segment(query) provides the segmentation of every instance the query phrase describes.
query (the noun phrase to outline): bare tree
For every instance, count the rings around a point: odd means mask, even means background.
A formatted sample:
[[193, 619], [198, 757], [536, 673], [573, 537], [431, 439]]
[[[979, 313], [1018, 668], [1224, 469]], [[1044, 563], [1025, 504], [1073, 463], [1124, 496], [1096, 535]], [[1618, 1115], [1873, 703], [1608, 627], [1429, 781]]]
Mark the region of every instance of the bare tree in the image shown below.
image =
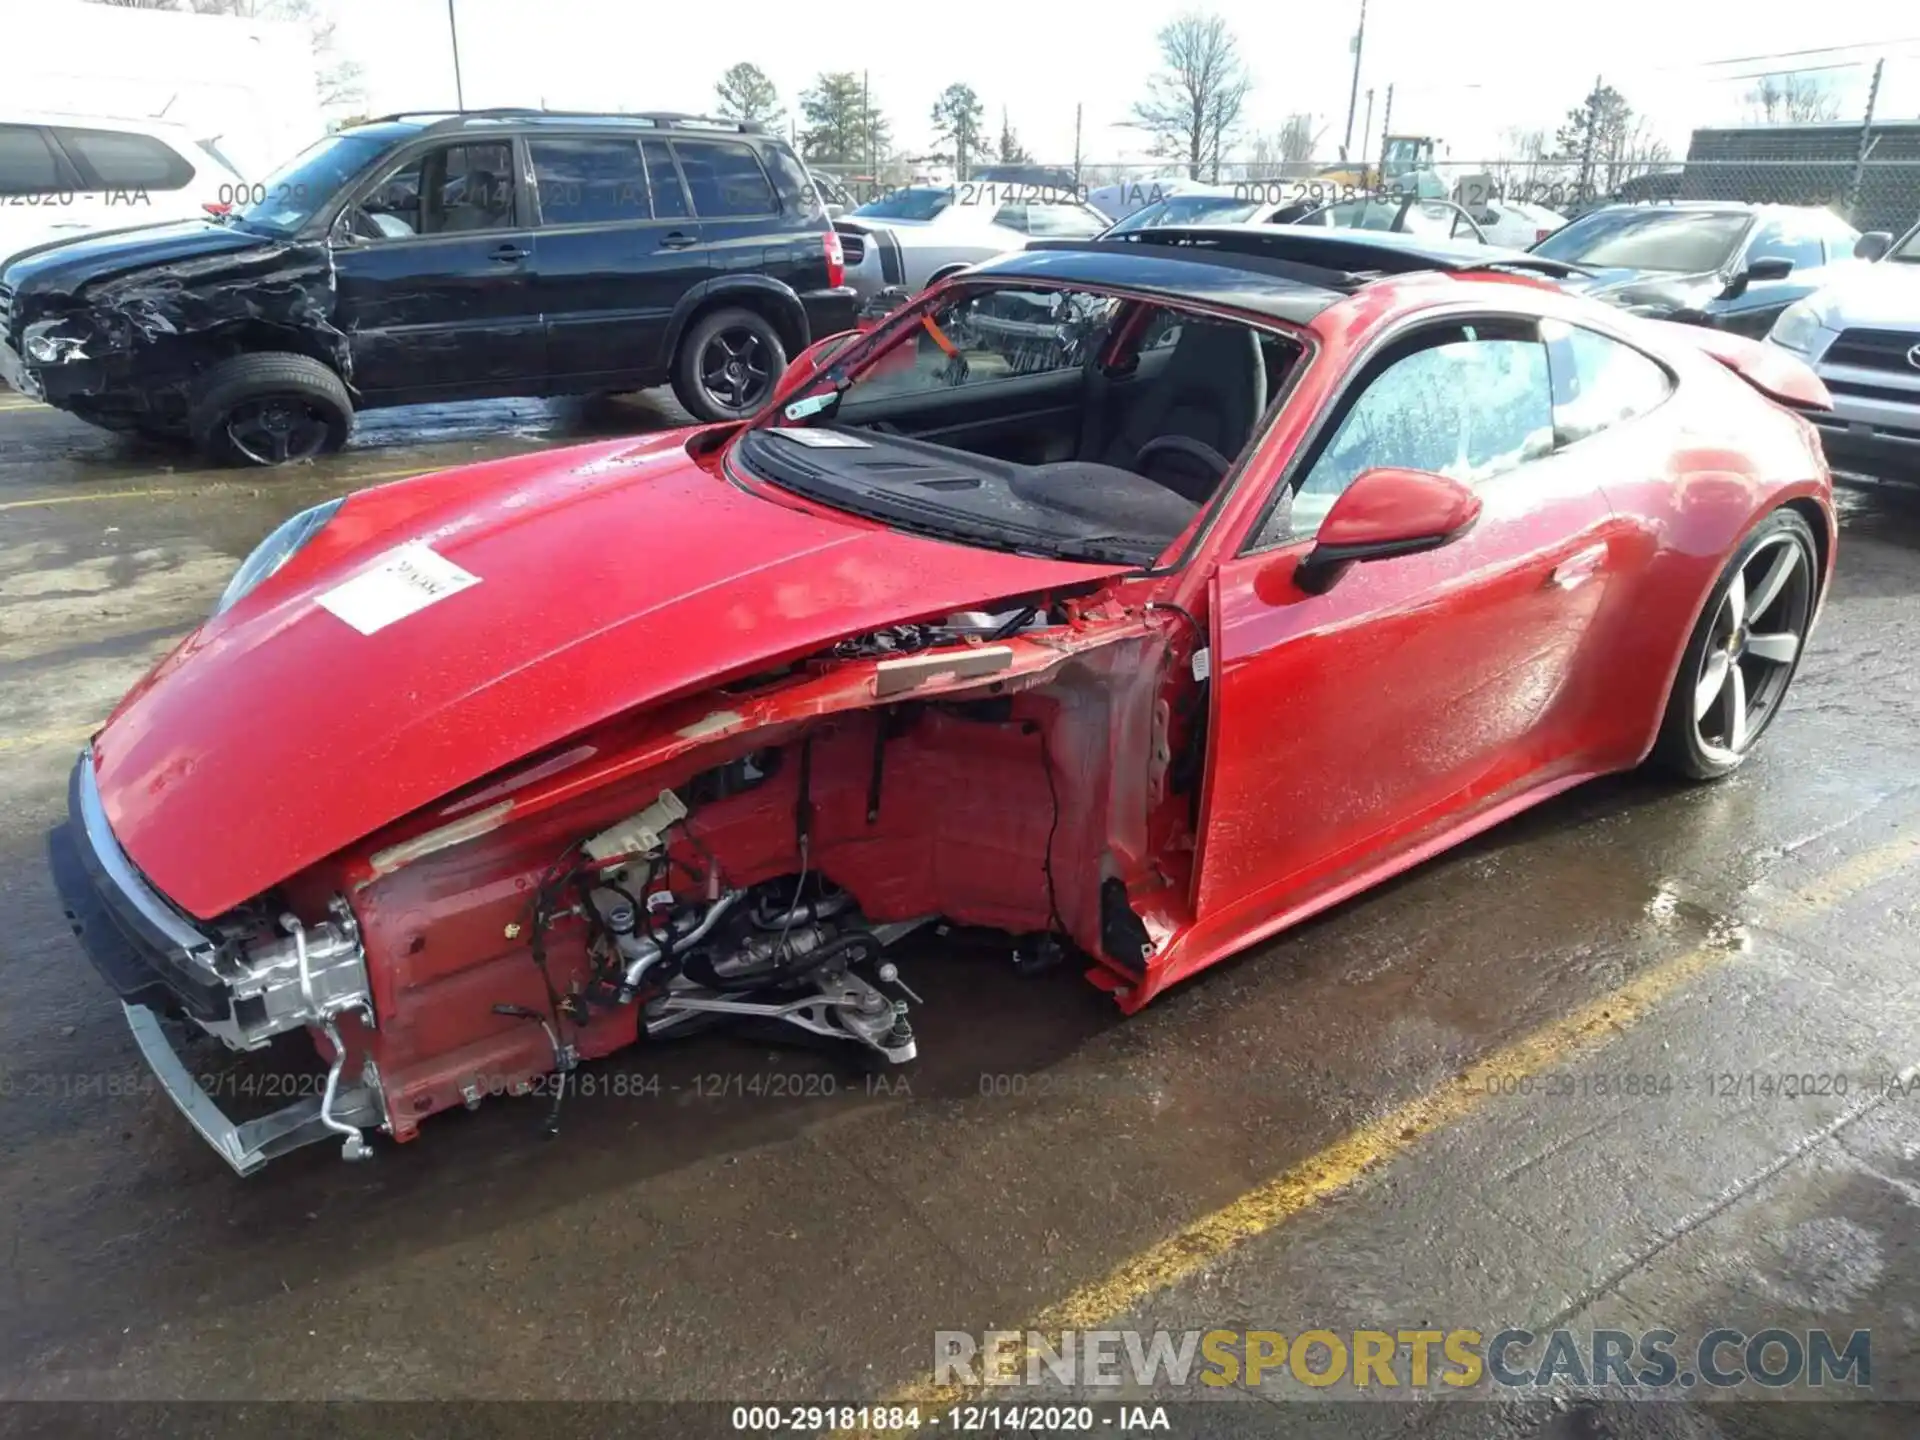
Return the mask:
[[1315, 130], [1312, 115], [1307, 113], [1295, 113], [1289, 115], [1279, 134], [1278, 143], [1282, 159], [1289, 164], [1298, 164], [1311, 161], [1325, 132], [1325, 127]]
[[346, 104], [363, 98], [362, 70], [358, 62], [335, 54], [335, 22], [321, 7], [317, 0], [92, 0], [98, 3], [120, 8], [179, 11], [296, 23], [306, 28], [316, 64], [318, 97], [324, 109]]
[[1749, 118], [1767, 124], [1817, 123], [1835, 119], [1839, 111], [1839, 97], [1825, 80], [1810, 74], [1795, 72], [1763, 75], [1743, 97], [1747, 103]]
[[1237, 42], [1221, 17], [1191, 12], [1176, 18], [1158, 33], [1163, 68], [1149, 80], [1147, 97], [1134, 105], [1134, 123], [1154, 136], [1156, 154], [1183, 159], [1190, 178], [1200, 179], [1204, 168], [1217, 181], [1221, 162], [1236, 134], [1251, 82], [1238, 53]]

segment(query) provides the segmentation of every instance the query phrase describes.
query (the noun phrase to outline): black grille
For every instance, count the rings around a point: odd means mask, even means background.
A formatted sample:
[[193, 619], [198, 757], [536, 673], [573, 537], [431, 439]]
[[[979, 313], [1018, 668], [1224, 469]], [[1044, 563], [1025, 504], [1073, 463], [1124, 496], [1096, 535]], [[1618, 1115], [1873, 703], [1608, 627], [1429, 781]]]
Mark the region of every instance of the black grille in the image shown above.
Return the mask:
[[1908, 372], [1920, 375], [1920, 365], [1909, 358], [1909, 352], [1920, 346], [1920, 332], [1857, 328], [1850, 328], [1841, 332], [1822, 358], [1823, 363]]
[[864, 261], [866, 246], [864, 238], [858, 235], [840, 231], [842, 249], [846, 265], [850, 267], [857, 267]]
[[9, 341], [11, 328], [14, 290], [10, 287], [0, 284], [0, 342]]
[[[1830, 379], [1825, 382], [1831, 393], [1911, 405], [1920, 411], [1920, 388], [1904, 389], [1888, 386], [1865, 384], [1839, 379]], [[1920, 372], [1916, 372], [1916, 378], [1920, 378]]]

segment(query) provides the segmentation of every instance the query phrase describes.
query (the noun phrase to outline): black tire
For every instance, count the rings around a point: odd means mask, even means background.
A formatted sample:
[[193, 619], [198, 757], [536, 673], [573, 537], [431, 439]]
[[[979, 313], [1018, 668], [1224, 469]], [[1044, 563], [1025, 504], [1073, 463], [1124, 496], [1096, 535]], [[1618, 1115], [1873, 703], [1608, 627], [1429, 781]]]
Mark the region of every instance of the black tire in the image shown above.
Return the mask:
[[188, 432], [197, 449], [214, 463], [264, 467], [298, 462], [340, 450], [352, 431], [353, 404], [340, 377], [319, 361], [294, 353], [269, 352], [238, 355], [215, 366], [200, 379], [189, 414]]
[[[1783, 508], [1770, 514], [1748, 534], [1720, 574], [1685, 649], [1672, 686], [1652, 758], [1657, 766], [1682, 779], [1701, 781], [1721, 778], [1743, 763], [1778, 712], [1802, 658], [1822, 578], [1813, 531], [1799, 512]], [[1776, 558], [1754, 565], [1762, 551], [1792, 553], [1797, 570], [1787, 576], [1773, 595], [1763, 595]], [[1775, 660], [1748, 648], [1749, 641], [1776, 641], [1790, 631], [1795, 641], [1790, 660]], [[1730, 629], [1728, 600], [1736, 577], [1740, 577], [1743, 598], [1765, 598], [1765, 605], [1741, 607], [1744, 624]], [[1710, 703], [1700, 699], [1712, 686], [1711, 667], [1721, 670], [1723, 678]], [[1730, 717], [1733, 704], [1741, 702], [1743, 718], [1736, 726]], [[1753, 571], [1760, 572], [1758, 594], [1749, 588]], [[1758, 684], [1745, 679], [1750, 670], [1758, 672]]]
[[788, 361], [784, 344], [776, 328], [759, 312], [743, 308], [724, 308], [699, 317], [683, 334], [672, 365], [672, 386], [678, 402], [702, 422], [718, 422], [742, 419], [756, 413], [770, 396]]

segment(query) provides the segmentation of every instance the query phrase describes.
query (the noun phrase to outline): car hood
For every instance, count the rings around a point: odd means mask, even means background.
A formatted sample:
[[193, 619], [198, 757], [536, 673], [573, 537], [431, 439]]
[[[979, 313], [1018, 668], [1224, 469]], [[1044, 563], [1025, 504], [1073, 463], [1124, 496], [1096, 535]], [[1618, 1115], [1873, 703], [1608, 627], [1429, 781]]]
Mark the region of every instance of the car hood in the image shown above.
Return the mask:
[[1852, 327], [1920, 330], [1920, 262], [1883, 262], [1860, 266], [1813, 297], [1825, 327], [1837, 330]]
[[1690, 274], [1619, 267], [1597, 268], [1588, 276], [1570, 278], [1561, 282], [1564, 289], [1626, 308], [1642, 308], [1662, 311], [1686, 309], [1699, 310], [1718, 298], [1725, 287], [1725, 279], [1717, 272]]
[[[318, 536], [257, 590], [195, 632], [127, 696], [92, 744], [103, 806], [123, 847], [158, 888], [191, 913], [209, 919], [426, 803], [613, 716], [814, 652], [851, 633], [1122, 573], [1124, 568], [1016, 556], [919, 537], [747, 491], [688, 456], [686, 431], [498, 461], [357, 493]], [[366, 635], [318, 602], [410, 542], [423, 542], [478, 581]]]
[[0, 281], [19, 294], [70, 295], [91, 282], [154, 267], [213, 257], [242, 255], [285, 243], [224, 225], [194, 220], [121, 229], [40, 245], [14, 255], [0, 272]]

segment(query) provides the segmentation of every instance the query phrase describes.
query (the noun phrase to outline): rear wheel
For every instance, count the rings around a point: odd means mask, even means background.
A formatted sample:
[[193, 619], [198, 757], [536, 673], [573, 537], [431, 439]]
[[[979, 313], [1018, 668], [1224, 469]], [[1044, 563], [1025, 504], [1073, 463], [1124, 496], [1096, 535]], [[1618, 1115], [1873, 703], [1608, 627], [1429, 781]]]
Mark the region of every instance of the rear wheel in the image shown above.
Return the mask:
[[1655, 750], [1655, 758], [1667, 769], [1689, 779], [1712, 779], [1727, 774], [1743, 762], [1778, 711], [1797, 669], [1812, 619], [1818, 590], [1817, 553], [1811, 528], [1797, 512], [1784, 509], [1771, 514], [1747, 537], [1721, 576], [1682, 657]]
[[329, 368], [312, 358], [287, 352], [237, 355], [216, 366], [201, 379], [189, 417], [189, 429], [195, 445], [214, 462], [267, 467], [309, 460], [342, 448], [352, 427], [352, 404], [342, 380]]
[[769, 398], [788, 360], [778, 331], [762, 314], [743, 308], [727, 308], [700, 317], [683, 336], [673, 364], [673, 389], [680, 403], [698, 419], [711, 422], [740, 419], [754, 414]]

